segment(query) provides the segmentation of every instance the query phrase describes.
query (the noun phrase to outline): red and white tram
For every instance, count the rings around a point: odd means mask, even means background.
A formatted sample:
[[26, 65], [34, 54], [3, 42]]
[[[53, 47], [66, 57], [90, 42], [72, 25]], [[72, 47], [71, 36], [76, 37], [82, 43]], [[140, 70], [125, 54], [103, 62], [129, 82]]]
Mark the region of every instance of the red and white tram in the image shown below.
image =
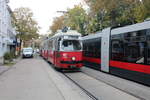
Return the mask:
[[113, 29], [109, 28], [102, 30], [102, 32], [99, 32], [95, 34], [86, 36], [82, 38], [83, 42], [83, 62], [85, 66], [93, 67], [99, 70], [115, 75], [131, 80], [145, 84], [150, 86], [150, 20], [146, 22], [140, 23], [123, 27]]
[[81, 68], [82, 66], [82, 43], [80, 39], [81, 39], [81, 34], [76, 31], [72, 30], [68, 30], [68, 31], [64, 33], [65, 32], [59, 32], [52, 37], [46, 40], [42, 43], [42, 51], [41, 49], [42, 56], [55, 66], [56, 68], [60, 70], [63, 69], [68, 69]]

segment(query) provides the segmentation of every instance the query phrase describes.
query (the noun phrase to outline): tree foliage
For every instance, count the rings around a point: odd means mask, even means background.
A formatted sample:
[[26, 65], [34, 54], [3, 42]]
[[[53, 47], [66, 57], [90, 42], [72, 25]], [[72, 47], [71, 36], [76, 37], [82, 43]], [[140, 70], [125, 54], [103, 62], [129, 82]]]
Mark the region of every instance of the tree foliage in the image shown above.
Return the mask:
[[74, 30], [76, 30], [83, 34], [85, 33], [85, 27], [87, 19], [87, 15], [85, 10], [83, 9], [81, 5], [78, 5], [74, 6], [74, 8], [70, 9], [69, 8], [67, 12], [69, 13], [66, 14], [65, 25], [69, 27]]
[[54, 20], [52, 26], [50, 26], [50, 29], [54, 35], [55, 32], [57, 32], [57, 30], [62, 29], [64, 25], [64, 18], [65, 16], [64, 15], [59, 17], [54, 18]]
[[[61, 26], [67, 26], [72, 28], [70, 29], [74, 29], [79, 31], [80, 33], [85, 34], [90, 33], [94, 33], [108, 27], [111, 27], [124, 26], [136, 23], [142, 22], [146, 19], [150, 17], [150, 0], [84, 0], [89, 7], [89, 8], [86, 12], [81, 5], [78, 5], [71, 9], [68, 9], [67, 14], [63, 14], [64, 18], [62, 21], [63, 22]], [[57, 25], [59, 24], [59, 20], [57, 24]], [[58, 29], [61, 27], [57, 28]], [[55, 23], [55, 20], [54, 21]]]
[[54, 33], [56, 32], [56, 31], [61, 29], [66, 26], [71, 28], [73, 30], [77, 30], [81, 33], [85, 33], [85, 28], [87, 16], [86, 12], [82, 7], [81, 5], [76, 5], [78, 6], [74, 6], [74, 8], [70, 9], [68, 9], [66, 13], [62, 16], [54, 18], [53, 24], [50, 26], [50, 28], [53, 34]]
[[20, 37], [22, 40], [27, 41], [28, 41], [34, 38], [38, 38], [38, 35], [39, 27], [37, 23], [33, 18], [33, 14], [31, 10], [28, 8], [24, 8], [23, 7], [15, 9], [13, 13], [15, 18], [15, 20], [13, 22], [15, 25], [17, 31], [19, 32], [18, 37]]
[[89, 31], [90, 29], [92, 33], [93, 32], [96, 30], [102, 30], [103, 28], [110, 27], [123, 26], [140, 22], [144, 21], [146, 18], [150, 16], [149, 14], [150, 8], [150, 0], [84, 0], [87, 4], [89, 6], [90, 10], [89, 14], [90, 18], [98, 21], [93, 22], [93, 20], [89, 20], [89, 23], [92, 23], [97, 25], [100, 27], [91, 26], [91, 24], [88, 25]]

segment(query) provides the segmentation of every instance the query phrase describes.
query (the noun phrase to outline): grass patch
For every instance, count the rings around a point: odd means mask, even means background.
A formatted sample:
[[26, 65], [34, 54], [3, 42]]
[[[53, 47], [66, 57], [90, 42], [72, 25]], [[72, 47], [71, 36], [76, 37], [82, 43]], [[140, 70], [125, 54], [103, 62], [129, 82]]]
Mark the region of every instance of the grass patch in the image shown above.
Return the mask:
[[15, 62], [8, 62], [10, 63], [6, 63], [3, 65], [7, 66], [11, 66], [15, 65]]

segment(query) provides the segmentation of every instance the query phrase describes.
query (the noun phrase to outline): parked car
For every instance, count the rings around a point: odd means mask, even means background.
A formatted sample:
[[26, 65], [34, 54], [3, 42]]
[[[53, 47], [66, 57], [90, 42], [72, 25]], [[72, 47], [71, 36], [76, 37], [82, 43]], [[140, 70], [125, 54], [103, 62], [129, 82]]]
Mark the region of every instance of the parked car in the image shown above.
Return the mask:
[[24, 57], [30, 58], [28, 57], [33, 58], [33, 49], [30, 47], [26, 48], [23, 48], [22, 53], [22, 58], [26, 58]]

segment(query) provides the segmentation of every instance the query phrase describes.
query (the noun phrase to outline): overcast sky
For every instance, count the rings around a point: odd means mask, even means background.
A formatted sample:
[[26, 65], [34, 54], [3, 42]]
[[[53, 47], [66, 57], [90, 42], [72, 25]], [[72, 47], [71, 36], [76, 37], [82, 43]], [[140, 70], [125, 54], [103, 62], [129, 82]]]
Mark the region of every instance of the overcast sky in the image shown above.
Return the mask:
[[75, 4], [76, 5], [80, 3], [81, 3], [82, 0], [10, 0], [10, 3], [9, 4], [13, 11], [15, 8], [22, 7], [28, 7], [33, 11], [34, 15], [34, 16], [36, 20], [39, 24], [39, 25], [42, 29], [41, 28], [40, 33], [44, 33], [44, 34], [48, 31], [49, 27], [52, 23], [54, 17], [62, 15], [56, 12], [59, 11], [66, 11], [67, 8], [73, 8]]

